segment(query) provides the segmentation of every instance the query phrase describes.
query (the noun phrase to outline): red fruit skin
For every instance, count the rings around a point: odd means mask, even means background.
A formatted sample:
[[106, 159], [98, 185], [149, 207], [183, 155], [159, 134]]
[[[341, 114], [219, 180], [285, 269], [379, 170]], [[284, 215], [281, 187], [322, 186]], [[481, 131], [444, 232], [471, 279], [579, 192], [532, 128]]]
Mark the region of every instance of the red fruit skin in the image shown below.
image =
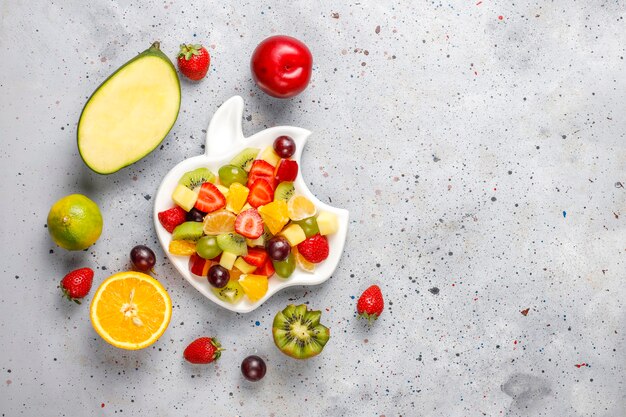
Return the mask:
[[257, 179], [252, 184], [249, 189], [248, 202], [252, 207], [257, 208], [261, 206], [269, 203], [273, 201], [274, 195], [274, 191], [270, 184], [266, 180], [262, 179]]
[[211, 264], [211, 260], [206, 260], [198, 255], [199, 254], [195, 253], [189, 257], [189, 268], [190, 272], [198, 276], [206, 276], [208, 269], [207, 263]]
[[198, 194], [198, 198], [194, 206], [197, 209], [203, 212], [208, 213], [212, 212], [225, 207], [226, 203], [226, 199], [224, 196], [215, 185], [211, 183], [206, 182], [202, 184], [202, 185]]
[[162, 226], [171, 234], [176, 227], [186, 221], [186, 211], [178, 206], [176, 206], [162, 212], [158, 213], [158, 218]]
[[253, 183], [258, 179], [263, 179], [267, 181], [274, 190], [277, 184], [274, 177], [275, 167], [265, 161], [261, 160], [255, 160], [252, 166], [248, 175], [247, 187], [250, 188]]
[[384, 308], [384, 302], [381, 290], [377, 285], [372, 285], [363, 292], [357, 303], [357, 311], [360, 317], [366, 318], [370, 321], [378, 319]]
[[248, 254], [242, 258], [246, 261], [246, 262], [250, 264], [258, 267], [262, 267], [266, 262], [268, 258], [268, 254], [264, 249], [260, 248], [248, 248]]
[[263, 40], [254, 51], [251, 58], [251, 69], [254, 80], [261, 90], [273, 97], [280, 98], [290, 98], [300, 93], [307, 87], [311, 76], [313, 59], [310, 51], [304, 43], [295, 38], [282, 35], [276, 35]]
[[328, 257], [329, 253], [329, 247], [328, 242], [326, 237], [319, 234], [317, 234], [308, 238], [297, 246], [300, 254], [308, 261], [314, 263], [319, 263], [323, 261]]
[[281, 159], [281, 160], [276, 169], [275, 174], [275, 178], [278, 183], [286, 181], [293, 181], [296, 179], [298, 172], [298, 165], [296, 161], [288, 159]]
[[222, 349], [218, 341], [213, 338], [207, 337], [201, 337], [189, 344], [184, 351], [183, 356], [189, 362], [195, 364], [208, 364], [220, 358]]
[[61, 281], [60, 286], [65, 297], [80, 304], [79, 300], [85, 297], [89, 292], [91, 288], [93, 280], [94, 272], [91, 268], [81, 268], [68, 273]]
[[241, 235], [247, 238], [252, 239], [256, 239], [262, 235], [264, 230], [263, 225], [263, 221], [256, 209], [249, 209], [239, 213], [236, 218], [235, 225], [235, 231]]
[[263, 265], [263, 266], [257, 268], [254, 272], [255, 274], [270, 277], [275, 274], [275, 270], [273, 266], [272, 260], [268, 257], [266, 261]]
[[177, 59], [178, 68], [182, 74], [191, 80], [196, 81], [200, 80], [205, 77], [208, 71], [210, 63], [210, 56], [206, 48], [203, 47], [199, 49], [199, 55], [192, 55], [188, 61], [184, 56], [179, 55]]

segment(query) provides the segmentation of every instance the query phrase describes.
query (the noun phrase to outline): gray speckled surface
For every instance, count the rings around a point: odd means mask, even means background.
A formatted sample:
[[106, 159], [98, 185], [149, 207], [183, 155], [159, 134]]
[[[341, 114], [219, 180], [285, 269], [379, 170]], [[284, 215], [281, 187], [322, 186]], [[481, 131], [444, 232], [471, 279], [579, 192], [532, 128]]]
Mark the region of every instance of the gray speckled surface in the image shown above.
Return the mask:
[[[301, 416], [625, 416], [625, 363], [626, 149], [625, 7], [622, 1], [551, 1], [355, 2], [351, 3], [295, 1], [289, 6], [267, 0], [228, 5], [212, 1], [72, 1], [32, 2], [5, 0], [0, 5], [0, 165], [2, 285], [0, 296], [0, 416], [148, 415]], [[202, 152], [204, 129], [217, 106], [236, 93], [246, 98], [245, 134], [280, 123], [301, 126], [315, 131], [304, 153], [302, 171], [318, 198], [351, 211], [351, 228], [343, 260], [334, 276], [322, 286], [284, 290], [250, 315], [236, 315], [211, 304], [176, 274], [157, 245], [150, 215], [151, 199], [163, 175], [178, 161]], [[208, 79], [198, 84], [184, 83], [180, 118], [161, 148], [134, 165], [106, 178], [88, 171], [79, 158], [75, 142], [76, 122], [87, 95], [112, 71], [157, 38], [171, 57], [182, 40], [209, 44], [213, 61]], [[139, 352], [122, 352], [101, 341], [89, 325], [88, 308], [63, 301], [55, 285], [68, 270], [84, 265], [96, 269], [96, 284], [112, 273], [128, 268], [127, 253], [137, 243], [152, 245], [160, 259], [155, 271], [174, 299], [173, 323], [157, 345]], [[316, 58], [312, 85], [297, 99], [279, 102], [260, 93], [251, 81], [247, 63], [253, 47], [265, 36], [283, 32], [305, 39]], [[101, 205], [106, 223], [102, 238], [86, 252], [68, 253], [52, 244], [44, 227], [49, 206], [59, 197], [74, 192], [86, 193]], [[269, 331], [274, 313], [292, 300], [324, 310], [323, 320], [332, 328], [332, 338], [321, 356], [306, 362], [291, 361], [274, 347]], [[218, 336], [228, 350], [216, 366], [190, 366], [181, 359], [187, 342], [205, 334]], [[355, 296], [374, 281], [382, 286], [388, 308], [371, 329], [355, 319]], [[247, 383], [238, 372], [241, 359], [254, 352], [267, 360], [268, 374], [260, 384]]]

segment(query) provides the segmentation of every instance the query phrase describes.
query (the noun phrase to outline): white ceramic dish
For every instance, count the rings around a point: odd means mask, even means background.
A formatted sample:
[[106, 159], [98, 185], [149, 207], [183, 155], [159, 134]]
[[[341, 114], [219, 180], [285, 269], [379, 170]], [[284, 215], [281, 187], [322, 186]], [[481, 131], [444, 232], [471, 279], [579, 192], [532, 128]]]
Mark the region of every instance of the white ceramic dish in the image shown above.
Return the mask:
[[284, 279], [274, 276], [269, 279], [269, 288], [265, 296], [256, 302], [251, 302], [244, 296], [237, 304], [230, 304], [219, 299], [212, 291], [206, 277], [198, 277], [190, 272], [188, 266], [189, 257], [172, 255], [168, 251], [172, 235], [165, 230], [158, 220], [157, 214], [173, 206], [171, 195], [181, 176], [186, 172], [201, 167], [206, 167], [216, 174], [219, 168], [227, 163], [245, 147], [256, 147], [262, 149], [273, 144], [276, 136], [287, 135], [293, 138], [296, 144], [296, 151], [293, 157], [299, 164], [303, 149], [311, 132], [302, 128], [286, 126], [273, 127], [259, 132], [248, 138], [244, 138], [242, 131], [243, 99], [239, 96], [234, 96], [225, 102], [215, 113], [208, 127], [205, 154], [184, 160], [171, 169], [162, 182], [156, 194], [154, 205], [154, 219], [157, 235], [165, 253], [184, 278], [206, 297], [215, 303], [227, 309], [241, 313], [249, 312], [257, 308], [270, 297], [281, 289], [296, 285], [317, 285], [327, 280], [337, 267], [345, 245], [349, 215], [347, 210], [335, 208], [321, 202], [308, 190], [300, 171], [294, 184], [296, 193], [305, 196], [315, 203], [318, 209], [335, 213], [338, 217], [339, 227], [337, 233], [328, 236], [330, 251], [329, 257], [317, 266], [313, 273], [306, 272], [297, 267], [291, 277]]

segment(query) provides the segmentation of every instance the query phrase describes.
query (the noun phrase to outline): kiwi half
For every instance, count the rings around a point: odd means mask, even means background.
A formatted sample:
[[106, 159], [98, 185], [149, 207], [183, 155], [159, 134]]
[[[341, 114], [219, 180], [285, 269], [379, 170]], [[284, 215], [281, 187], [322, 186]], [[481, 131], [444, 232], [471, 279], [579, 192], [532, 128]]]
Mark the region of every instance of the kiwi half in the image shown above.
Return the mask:
[[261, 150], [257, 148], [246, 148], [238, 154], [230, 161], [230, 165], [236, 166], [246, 171], [249, 171], [251, 167], [254, 160]]
[[201, 186], [203, 183], [208, 182], [214, 183], [216, 178], [214, 174], [207, 168], [198, 168], [191, 171], [186, 172], [179, 180], [179, 184], [183, 185], [192, 190], [196, 188]]
[[231, 279], [225, 287], [219, 288], [211, 287], [212, 290], [217, 297], [226, 302], [232, 303], [236, 303], [243, 297], [244, 293], [243, 289], [237, 280], [233, 280]]
[[287, 201], [295, 194], [295, 190], [293, 182], [281, 182], [276, 188], [274, 195], [274, 201], [282, 200]]
[[321, 311], [316, 311], [308, 310], [306, 305], [289, 305], [283, 310], [277, 313], [273, 322], [272, 331], [275, 344], [283, 353], [297, 359], [306, 359], [318, 355], [323, 349], [330, 337], [330, 330], [319, 323], [321, 316]]
[[246, 239], [242, 236], [233, 232], [228, 233], [223, 233], [217, 236], [217, 243], [220, 248], [224, 251], [232, 253], [239, 256], [246, 256], [248, 252], [247, 251], [247, 244]]
[[181, 224], [174, 229], [172, 233], [172, 240], [187, 240], [196, 241], [202, 237], [203, 233], [203, 223], [199, 222], [192, 221], [188, 221]]

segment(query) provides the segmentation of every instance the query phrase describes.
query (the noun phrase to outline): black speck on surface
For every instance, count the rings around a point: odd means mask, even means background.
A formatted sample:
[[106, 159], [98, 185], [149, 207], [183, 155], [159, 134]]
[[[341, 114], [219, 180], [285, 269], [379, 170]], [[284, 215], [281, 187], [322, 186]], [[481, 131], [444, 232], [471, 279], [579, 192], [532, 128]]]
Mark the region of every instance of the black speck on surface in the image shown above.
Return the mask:
[[143, 196], [145, 197], [144, 198], [148, 201], [151, 199], [151, 195], [147, 194]]
[[433, 287], [428, 290], [428, 291], [434, 295], [438, 295], [440, 291], [440, 289], [436, 287]]

